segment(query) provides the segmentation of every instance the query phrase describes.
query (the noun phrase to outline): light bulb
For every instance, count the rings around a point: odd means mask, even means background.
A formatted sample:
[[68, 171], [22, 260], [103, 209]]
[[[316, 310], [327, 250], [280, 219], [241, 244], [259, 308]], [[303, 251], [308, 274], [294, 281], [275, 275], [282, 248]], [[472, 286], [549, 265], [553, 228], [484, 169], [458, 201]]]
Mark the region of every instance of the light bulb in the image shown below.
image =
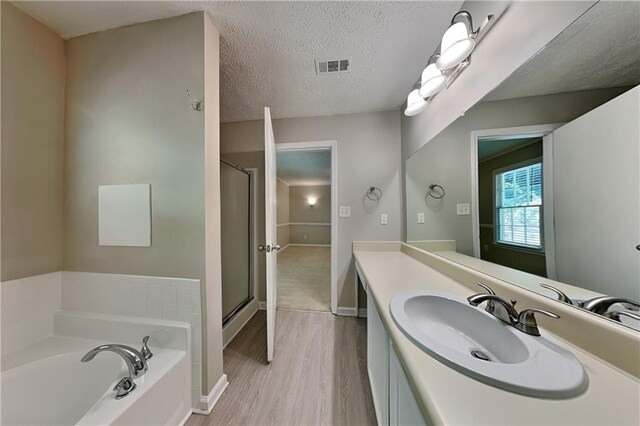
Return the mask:
[[471, 35], [469, 26], [464, 22], [456, 22], [449, 27], [442, 38], [440, 55], [436, 62], [438, 69], [443, 70], [449, 69], [458, 65], [470, 55], [475, 46], [475, 41]]
[[422, 98], [427, 98], [432, 96], [436, 94], [444, 88], [446, 81], [446, 77], [442, 73], [437, 67], [435, 63], [430, 63], [424, 70], [421, 77], [421, 86], [419, 90], [419, 93]]
[[405, 116], [413, 116], [420, 113], [426, 109], [428, 102], [420, 96], [418, 88], [409, 93], [407, 100], [407, 106], [404, 112]]

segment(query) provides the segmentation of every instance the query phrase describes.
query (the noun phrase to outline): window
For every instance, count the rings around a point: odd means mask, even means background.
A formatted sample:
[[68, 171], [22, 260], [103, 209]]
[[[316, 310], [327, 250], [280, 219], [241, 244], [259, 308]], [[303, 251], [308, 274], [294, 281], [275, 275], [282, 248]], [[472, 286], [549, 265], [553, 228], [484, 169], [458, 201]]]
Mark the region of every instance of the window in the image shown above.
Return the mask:
[[495, 196], [496, 202], [495, 206], [496, 242], [539, 250], [543, 249], [542, 240], [542, 210], [543, 206], [542, 191], [542, 164], [539, 158], [533, 163], [522, 163], [510, 169], [504, 169], [494, 172], [495, 180]]

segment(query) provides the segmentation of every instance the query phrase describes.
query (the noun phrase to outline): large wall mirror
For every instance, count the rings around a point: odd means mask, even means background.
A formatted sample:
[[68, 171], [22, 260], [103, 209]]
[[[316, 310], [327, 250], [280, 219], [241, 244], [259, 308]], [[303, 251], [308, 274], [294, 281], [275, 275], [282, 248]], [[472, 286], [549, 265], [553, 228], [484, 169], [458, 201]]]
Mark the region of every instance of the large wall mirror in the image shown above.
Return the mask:
[[549, 297], [604, 316], [614, 321], [640, 330], [640, 189], [640, 2], [599, 2], [472, 108], [426, 144], [406, 161], [406, 242], [423, 248], [434, 247], [424, 241], [449, 240], [450, 244], [438, 244], [437, 254]]

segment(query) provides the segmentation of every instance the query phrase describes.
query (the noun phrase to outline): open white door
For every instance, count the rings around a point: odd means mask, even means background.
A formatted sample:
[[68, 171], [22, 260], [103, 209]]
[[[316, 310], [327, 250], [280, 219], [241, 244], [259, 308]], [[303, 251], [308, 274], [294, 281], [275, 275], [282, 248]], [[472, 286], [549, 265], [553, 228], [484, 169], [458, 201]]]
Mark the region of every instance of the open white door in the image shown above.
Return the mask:
[[267, 361], [273, 360], [275, 340], [276, 291], [277, 277], [277, 251], [281, 248], [277, 245], [276, 224], [276, 149], [270, 113], [270, 109], [265, 107], [264, 113], [265, 129], [264, 127], [265, 143], [265, 222], [266, 238], [265, 245], [260, 247], [259, 250], [264, 251], [266, 256], [266, 302], [267, 324]]

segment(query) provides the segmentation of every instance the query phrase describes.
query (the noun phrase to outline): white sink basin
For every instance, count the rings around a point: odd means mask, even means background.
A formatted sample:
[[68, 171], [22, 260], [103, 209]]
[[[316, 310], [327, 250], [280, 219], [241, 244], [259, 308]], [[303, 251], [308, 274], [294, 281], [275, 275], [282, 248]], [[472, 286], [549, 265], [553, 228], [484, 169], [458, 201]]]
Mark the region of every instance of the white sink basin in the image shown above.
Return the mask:
[[484, 304], [479, 307], [470, 306], [464, 298], [442, 293], [413, 291], [397, 294], [390, 303], [390, 313], [396, 324], [410, 340], [431, 356], [450, 367], [475, 379], [505, 390], [525, 395], [546, 398], [569, 398], [585, 392], [588, 384], [587, 376], [582, 366], [572, 353], [562, 347], [560, 343], [547, 336], [530, 336], [500, 321], [484, 310]]

